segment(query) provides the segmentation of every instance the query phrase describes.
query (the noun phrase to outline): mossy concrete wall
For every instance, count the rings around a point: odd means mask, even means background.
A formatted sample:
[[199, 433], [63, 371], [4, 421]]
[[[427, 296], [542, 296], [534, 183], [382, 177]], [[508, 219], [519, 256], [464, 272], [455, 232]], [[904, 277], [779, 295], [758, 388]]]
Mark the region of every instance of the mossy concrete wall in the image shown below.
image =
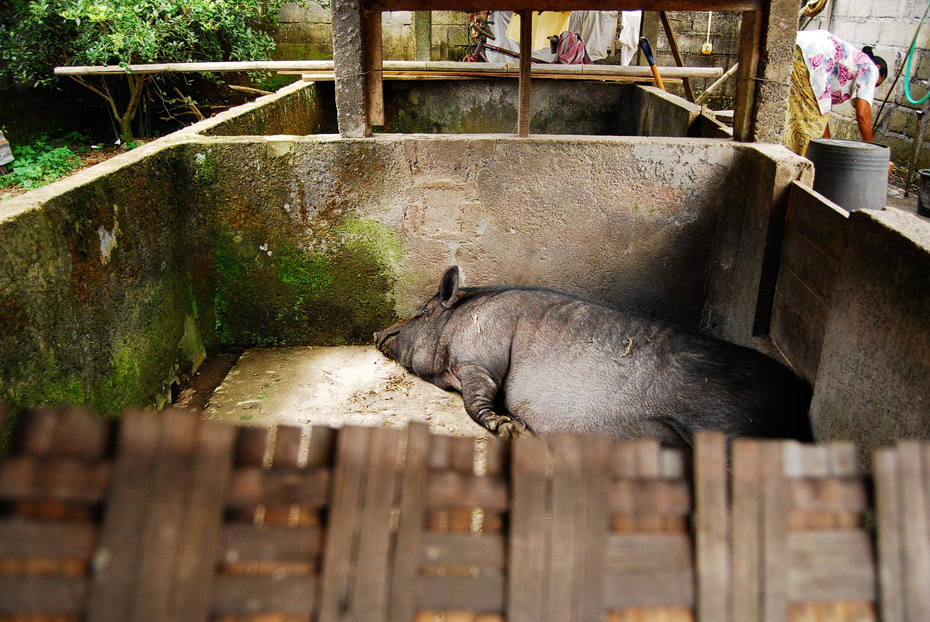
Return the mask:
[[[701, 109], [681, 98], [653, 87], [628, 83], [533, 79], [532, 84], [530, 131], [535, 134], [555, 134], [680, 137], [702, 135], [697, 121]], [[515, 133], [517, 120], [517, 80], [490, 80], [448, 81], [385, 81], [385, 132], [410, 133]]]
[[461, 264], [470, 283], [529, 283], [558, 287], [697, 328], [714, 274], [725, 268], [728, 251], [716, 245], [731, 212], [743, 210], [745, 166], [754, 148], [717, 141], [619, 139], [389, 136], [353, 141], [333, 137], [207, 138], [190, 133], [155, 143], [71, 179], [4, 204], [1, 229], [7, 242], [1, 279], [3, 398], [15, 404], [85, 402], [107, 412], [164, 401], [169, 385], [196, 367], [206, 350], [222, 344], [254, 345], [367, 343], [374, 330], [413, 310], [434, 289], [439, 275], [452, 262]]

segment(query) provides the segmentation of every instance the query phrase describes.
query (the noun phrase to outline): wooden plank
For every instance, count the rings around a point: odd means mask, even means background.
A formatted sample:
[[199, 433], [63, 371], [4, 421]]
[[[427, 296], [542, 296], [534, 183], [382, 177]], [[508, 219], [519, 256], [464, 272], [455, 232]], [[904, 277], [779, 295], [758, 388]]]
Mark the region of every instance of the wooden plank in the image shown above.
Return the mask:
[[697, 565], [697, 603], [696, 618], [698, 622], [728, 622], [730, 610], [728, 605], [730, 585], [729, 566], [729, 523], [726, 437], [723, 433], [700, 432], [695, 435], [694, 465], [695, 481], [695, 513], [694, 522]]
[[[136, 533], [143, 543], [139, 561], [137, 582], [133, 588], [133, 603], [127, 620], [162, 622], [172, 619], [172, 602], [175, 586], [173, 571], [180, 560], [180, 545], [184, 523], [185, 510], [190, 502], [189, 492], [192, 486], [194, 453], [197, 447], [199, 417], [194, 412], [168, 411], [158, 415], [163, 440], [158, 453], [154, 472], [151, 476], [155, 484], [150, 496], [145, 500], [146, 518], [143, 528]], [[209, 557], [211, 563], [216, 554]]]
[[53, 410], [34, 410], [23, 412], [19, 417], [13, 435], [11, 447], [13, 454], [24, 454], [32, 456], [47, 456], [50, 452], [55, 428], [57, 424], [59, 413]]
[[869, 508], [869, 497], [864, 481], [860, 479], [840, 479], [826, 478], [817, 480], [804, 479], [800, 480], [791, 480], [786, 482], [787, 494], [790, 509], [798, 511], [834, 512], [866, 512]]
[[739, 141], [747, 142], [753, 140], [753, 116], [755, 108], [756, 92], [756, 80], [758, 76], [759, 62], [761, 54], [762, 28], [763, 17], [761, 11], [747, 11], [742, 14], [740, 37], [740, 44], [739, 68], [737, 74], [737, 88], [736, 99], [734, 103], [734, 118], [733, 122], [734, 138]]
[[371, 428], [345, 427], [339, 433], [337, 441], [337, 457], [334, 473], [329, 525], [325, 544], [321, 579], [320, 606], [318, 615], [320, 622], [338, 622], [343, 618], [350, 594], [353, 549], [361, 518], [358, 514], [358, 509], [363, 493], [365, 475], [368, 462]]
[[268, 445], [269, 433], [269, 429], [262, 427], [247, 427], [239, 429], [237, 440], [235, 456], [237, 467], [255, 467], [259, 468], [263, 466], [264, 460]]
[[[670, 50], [677, 66], [681, 67], [685, 66], [683, 60], [677, 38], [668, 17], [667, 12], [663, 10], [658, 12], [666, 35]], [[695, 96], [689, 79], [685, 78], [683, 83], [686, 99], [690, 102], [695, 103]]]
[[898, 472], [900, 496], [900, 527], [903, 544], [903, 570], [905, 593], [905, 618], [909, 620], [930, 620], [930, 536], [930, 507], [928, 493], [924, 484], [926, 479], [930, 479], [930, 470], [925, 472], [922, 457], [922, 446], [917, 441], [901, 441], [898, 445]]
[[0, 520], [0, 559], [89, 560], [96, 544], [97, 535], [95, 526], [88, 524], [59, 524], [40, 521], [23, 520], [14, 518]]
[[485, 440], [485, 471], [486, 475], [501, 475], [509, 470], [509, 453], [512, 443], [505, 443], [497, 437], [489, 436]]
[[506, 547], [503, 536], [499, 534], [481, 535], [450, 533], [425, 533], [422, 537], [420, 563], [421, 567], [480, 567], [505, 568]]
[[604, 564], [603, 573], [608, 574], [637, 574], [673, 570], [691, 570], [694, 564], [693, 546], [689, 535], [682, 533], [612, 533], [607, 535], [604, 550]]
[[518, 100], [518, 112], [517, 135], [521, 137], [528, 137], [530, 129], [531, 105], [532, 90], [531, 83], [532, 47], [531, 39], [532, 35], [531, 10], [522, 10], [513, 14], [520, 16], [520, 46]]
[[206, 620], [210, 612], [210, 599], [215, 573], [215, 561], [219, 552], [223, 523], [224, 502], [232, 468], [232, 459], [236, 429], [232, 426], [203, 421], [198, 424], [197, 453], [188, 459], [192, 462], [191, 484], [186, 494], [185, 505], [179, 518], [175, 520], [175, 528], [180, 529], [177, 560], [173, 569], [169, 618], [176, 620]]
[[478, 507], [483, 508], [487, 511], [493, 511], [502, 512], [507, 510], [508, 493], [507, 484], [502, 478], [493, 476], [477, 477], [469, 476], [453, 471], [446, 471], [432, 474], [428, 484], [426, 501], [427, 507], [457, 508], [468, 509]]
[[651, 515], [668, 514], [678, 516], [684, 516], [690, 514], [692, 510], [691, 488], [688, 482], [681, 480], [635, 480], [627, 481], [621, 480], [610, 485], [607, 493], [611, 510], [616, 513], [636, 515]]
[[134, 596], [133, 591], [138, 574], [144, 544], [141, 538], [148, 511], [148, 501], [155, 485], [154, 474], [157, 465], [156, 457], [161, 440], [162, 428], [158, 418], [150, 414], [129, 412], [123, 415], [120, 424], [119, 446], [113, 480], [99, 537], [99, 546], [88, 609], [87, 619], [91, 622], [121, 622], [129, 619]]
[[89, 464], [83, 461], [69, 460], [58, 460], [50, 461], [46, 458], [24, 457], [5, 458], [0, 464], [0, 499], [23, 501], [51, 501], [86, 504], [95, 504], [100, 502], [106, 494], [111, 478], [112, 466], [108, 463], [99, 463]]
[[301, 441], [304, 431], [302, 428], [294, 426], [279, 426], [276, 430], [273, 456], [272, 457], [272, 466], [299, 467]]
[[391, 533], [391, 516], [396, 484], [399, 442], [402, 435], [396, 429], [372, 429], [363, 502], [352, 600], [349, 608], [351, 619], [377, 622], [388, 619], [388, 604]]
[[227, 499], [227, 504], [232, 507], [252, 506], [263, 503], [274, 505], [291, 505], [296, 504], [310, 508], [321, 508], [327, 505], [331, 475], [329, 471], [323, 470], [308, 471], [296, 468], [267, 470], [259, 468], [236, 469], [232, 476]]
[[417, 577], [414, 581], [415, 610], [467, 611], [477, 613], [498, 613], [504, 610], [504, 577], [499, 572], [475, 576], [434, 576], [426, 575]]
[[875, 452], [873, 457], [874, 489], [876, 508], [876, 536], [878, 559], [879, 602], [881, 618], [884, 622], [905, 622], [904, 594], [903, 557], [900, 513], [902, 502], [898, 500], [900, 494], [897, 470], [897, 455], [894, 449], [882, 449]]
[[[297, 614], [308, 614], [313, 610], [316, 597], [316, 583], [314, 577], [277, 575], [268, 576], [222, 575], [217, 577], [211, 599], [211, 609], [214, 616], [227, 615], [253, 615], [269, 613], [280, 615]], [[268, 620], [277, 620], [281, 618], [269, 617]]]
[[515, 439], [512, 443], [511, 486], [511, 499], [512, 505], [509, 534], [509, 576], [520, 577], [520, 581], [510, 581], [508, 585], [507, 602], [507, 614], [509, 622], [533, 622], [544, 620], [548, 605], [546, 598], [546, 571], [551, 522], [545, 520], [547, 501], [546, 465], [547, 461], [546, 446], [542, 440], [528, 437]]
[[[274, 431], [274, 445], [271, 457], [271, 465], [273, 470], [283, 467], [288, 469], [295, 473], [294, 469], [303, 476], [303, 470], [299, 467], [301, 443], [304, 431], [301, 427], [291, 426], [278, 426]], [[295, 503], [273, 503], [266, 501], [263, 516], [263, 523], [271, 525], [289, 525], [299, 519], [299, 509]]]
[[598, 436], [581, 437], [581, 512], [575, 549], [575, 564], [573, 592], [574, 610], [573, 620], [602, 620], [605, 611], [603, 583], [607, 534], [610, 521], [609, 506], [606, 493], [607, 481], [607, 457], [611, 443], [608, 439]]
[[79, 615], [83, 613], [87, 598], [88, 580], [84, 577], [48, 576], [27, 576], [0, 576], [0, 616], [8, 616], [13, 620], [28, 620], [30, 616], [50, 616]]
[[413, 618], [415, 597], [413, 585], [420, 564], [419, 553], [421, 546], [425, 510], [424, 500], [429, 474], [430, 435], [428, 426], [421, 424], [408, 424], [404, 470], [401, 481], [400, 502], [400, 509], [389, 603], [389, 617], [392, 622], [408, 622]]
[[60, 412], [51, 443], [50, 454], [54, 456], [78, 459], [93, 460], [98, 460], [103, 458], [108, 445], [111, 427], [110, 422], [88, 410], [77, 408], [65, 408]]
[[788, 587], [787, 583], [788, 569], [788, 504], [784, 474], [782, 443], [775, 441], [762, 443], [762, 563], [763, 581], [762, 598], [763, 615], [766, 622], [788, 622]]
[[308, 469], [321, 468], [327, 468], [331, 465], [334, 453], [335, 445], [335, 430], [322, 426], [312, 426], [308, 445], [306, 466]]
[[582, 450], [580, 437], [560, 433], [550, 440], [553, 451], [552, 517], [549, 535], [550, 564], [548, 574], [549, 619], [553, 622], [574, 620], [574, 590], [578, 577], [578, 542], [582, 526], [578, 518], [582, 515], [583, 493], [582, 470]]
[[[618, 610], [634, 608], [659, 607], [664, 609], [670, 607], [694, 607], [695, 581], [693, 569], [634, 573], [628, 573], [621, 575], [606, 575], [603, 582], [604, 602], [606, 608], [610, 610]], [[661, 620], [658, 614], [655, 619]]]
[[318, 526], [256, 526], [231, 523], [223, 531], [221, 546], [217, 554], [217, 561], [221, 563], [236, 563], [253, 561], [264, 562], [295, 563], [312, 561], [322, 552], [323, 530]]
[[[557, 2], [553, 0], [517, 0], [512, 10], [555, 11], [592, 10], [697, 11], [734, 11], [759, 10], [762, 5], [761, 0], [617, 0], [610, 2], [603, 0], [568, 0]], [[456, 3], [452, 0], [373, 0], [365, 7], [385, 11], [417, 11], [426, 10], [459, 11], [463, 10], [461, 3]]]
[[740, 622], [759, 622], [763, 619], [761, 607], [761, 590], [762, 555], [760, 538], [762, 514], [761, 445], [758, 441], [739, 439], [732, 442], [732, 488], [733, 492], [732, 507], [733, 518], [732, 537], [733, 556], [732, 561], [732, 620]]
[[793, 603], [859, 600], [875, 601], [877, 591], [874, 553], [870, 536], [867, 532], [858, 530], [816, 530], [807, 532], [793, 533], [788, 537], [788, 560], [789, 566], [787, 586], [788, 601]]
[[676, 449], [662, 449], [660, 457], [661, 463], [661, 477], [665, 479], [684, 479], [687, 475], [687, 466], [684, 452]]

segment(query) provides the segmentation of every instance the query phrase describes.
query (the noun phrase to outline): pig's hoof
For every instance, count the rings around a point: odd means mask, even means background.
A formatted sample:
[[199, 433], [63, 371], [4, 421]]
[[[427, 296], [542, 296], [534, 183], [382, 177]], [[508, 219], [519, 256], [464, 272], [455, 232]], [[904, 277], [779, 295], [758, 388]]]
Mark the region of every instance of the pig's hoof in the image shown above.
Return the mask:
[[519, 437], [527, 434], [527, 426], [522, 420], [516, 418], [500, 423], [497, 430], [498, 436], [503, 439], [510, 439]]

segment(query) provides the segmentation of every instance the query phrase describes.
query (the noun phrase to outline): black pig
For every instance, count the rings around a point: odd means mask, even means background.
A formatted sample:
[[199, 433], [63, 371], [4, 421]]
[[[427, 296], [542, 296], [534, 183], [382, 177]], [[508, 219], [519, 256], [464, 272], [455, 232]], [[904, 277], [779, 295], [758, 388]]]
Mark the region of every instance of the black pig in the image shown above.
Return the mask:
[[374, 334], [378, 349], [413, 373], [443, 389], [461, 392], [467, 413], [482, 426], [506, 438], [528, 430], [543, 436], [559, 431], [600, 434], [615, 438], [652, 437], [669, 446], [690, 446], [694, 430], [722, 430], [729, 436], [781, 437], [813, 441], [807, 412], [810, 401], [810, 389], [784, 366], [761, 353], [651, 319], [633, 316], [582, 298], [552, 290], [527, 287], [459, 287], [460, 271], [454, 266], [444, 274], [438, 293], [413, 317]]

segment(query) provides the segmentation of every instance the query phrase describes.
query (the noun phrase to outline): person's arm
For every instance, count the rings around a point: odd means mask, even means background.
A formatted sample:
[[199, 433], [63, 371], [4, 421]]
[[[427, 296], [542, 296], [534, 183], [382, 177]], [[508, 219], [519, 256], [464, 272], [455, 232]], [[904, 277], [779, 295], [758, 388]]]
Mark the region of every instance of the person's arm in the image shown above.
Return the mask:
[[871, 105], [865, 100], [861, 98], [856, 98], [855, 102], [856, 118], [860, 134], [865, 142], [872, 142], [873, 136]]

